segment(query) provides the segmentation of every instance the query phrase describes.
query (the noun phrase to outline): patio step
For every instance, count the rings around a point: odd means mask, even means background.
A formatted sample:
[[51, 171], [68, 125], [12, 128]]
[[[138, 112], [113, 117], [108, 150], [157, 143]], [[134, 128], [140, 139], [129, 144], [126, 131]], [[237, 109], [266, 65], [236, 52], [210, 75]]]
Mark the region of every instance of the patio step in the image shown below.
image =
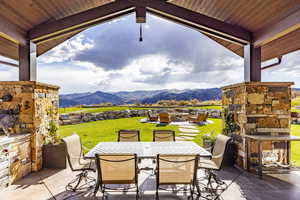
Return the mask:
[[183, 126], [179, 126], [179, 128], [190, 129], [197, 129], [197, 127], [190, 125], [181, 125]]
[[190, 133], [198, 133], [201, 132], [197, 129], [189, 129], [183, 128], [179, 128], [180, 133], [181, 132]]
[[179, 136], [185, 136], [194, 137], [198, 135], [199, 134], [191, 133], [179, 133]]
[[194, 138], [195, 137], [185, 136], [179, 136], [185, 140], [193, 140]]

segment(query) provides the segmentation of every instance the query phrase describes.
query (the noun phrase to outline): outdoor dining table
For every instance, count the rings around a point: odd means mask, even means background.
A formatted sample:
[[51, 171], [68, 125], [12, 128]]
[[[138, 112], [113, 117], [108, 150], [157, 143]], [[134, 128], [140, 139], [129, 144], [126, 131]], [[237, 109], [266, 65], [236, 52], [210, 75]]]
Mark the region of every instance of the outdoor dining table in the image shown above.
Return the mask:
[[174, 142], [100, 142], [85, 155], [85, 159], [94, 159], [96, 154], [109, 154], [113, 153], [115, 154], [122, 153], [137, 154], [138, 159], [147, 159], [151, 158], [155, 159], [158, 154], [197, 154], [201, 157], [211, 157], [211, 153], [206, 150], [198, 145], [194, 142], [188, 141], [178, 141]]

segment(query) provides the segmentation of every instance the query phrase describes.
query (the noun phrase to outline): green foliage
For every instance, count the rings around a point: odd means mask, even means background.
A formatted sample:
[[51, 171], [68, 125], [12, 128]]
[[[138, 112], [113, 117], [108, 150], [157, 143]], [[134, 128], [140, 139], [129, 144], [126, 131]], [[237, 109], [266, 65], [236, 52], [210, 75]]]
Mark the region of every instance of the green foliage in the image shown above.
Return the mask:
[[234, 114], [228, 111], [228, 109], [224, 109], [225, 126], [223, 130], [223, 133], [227, 135], [231, 135], [230, 134], [235, 132], [239, 130], [240, 130], [240, 126], [239, 125], [234, 119]]
[[[296, 166], [300, 166], [300, 150], [299, 152], [300, 146], [300, 142], [296, 141], [294, 142], [292, 142], [291, 145], [292, 152], [291, 156], [292, 160], [295, 165]], [[296, 136], [300, 136], [300, 125], [291, 125], [291, 134]]]
[[56, 123], [54, 121], [50, 121], [48, 130], [48, 134], [45, 139], [45, 144], [58, 144], [60, 143], [60, 139], [61, 139], [59, 134], [58, 133], [58, 127]]

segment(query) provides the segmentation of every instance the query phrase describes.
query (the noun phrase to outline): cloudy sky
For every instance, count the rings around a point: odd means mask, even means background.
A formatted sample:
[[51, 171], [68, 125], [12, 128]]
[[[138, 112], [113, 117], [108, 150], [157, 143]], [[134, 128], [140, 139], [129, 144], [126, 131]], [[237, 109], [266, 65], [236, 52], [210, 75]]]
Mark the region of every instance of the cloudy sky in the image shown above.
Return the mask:
[[[143, 42], [139, 42], [139, 25], [135, 23], [135, 15], [130, 15], [120, 19], [96, 26], [85, 31], [65, 42], [38, 58], [38, 81], [54, 84], [61, 86], [61, 93], [83, 92], [100, 90], [105, 91], [137, 90], [170, 89], [205, 88], [218, 87], [243, 81], [243, 59], [196, 31], [151, 15], [147, 15], [147, 23], [143, 25]], [[262, 81], [295, 81], [295, 87], [300, 88], [300, 50], [284, 57], [281, 65], [271, 69], [263, 71]], [[0, 65], [0, 80], [17, 80], [18, 73], [16, 68]]]

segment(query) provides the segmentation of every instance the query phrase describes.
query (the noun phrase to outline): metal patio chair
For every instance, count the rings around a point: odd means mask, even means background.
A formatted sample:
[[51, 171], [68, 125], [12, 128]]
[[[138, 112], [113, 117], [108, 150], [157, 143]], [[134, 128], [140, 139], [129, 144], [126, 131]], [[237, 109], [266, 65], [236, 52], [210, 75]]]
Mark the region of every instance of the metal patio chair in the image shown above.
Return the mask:
[[118, 142], [139, 142], [140, 140], [140, 131], [138, 130], [119, 130], [118, 133]]
[[[217, 136], [216, 141], [213, 147], [212, 155], [211, 159], [201, 159], [198, 166], [201, 169], [205, 169], [207, 174], [207, 179], [208, 181], [206, 186], [208, 189], [217, 189], [226, 183], [224, 181], [220, 180], [214, 172], [214, 171], [218, 171], [221, 170], [225, 151], [227, 145], [231, 138], [222, 134], [221, 134]], [[212, 183], [213, 180], [217, 185], [215, 188], [213, 188]], [[199, 190], [199, 187], [196, 188]]]
[[159, 195], [158, 193], [161, 185], [189, 185], [190, 187], [191, 197], [193, 198], [194, 193], [197, 182], [197, 170], [199, 155], [183, 155], [177, 154], [169, 155], [165, 154], [157, 155], [157, 159], [156, 180], [156, 199], [159, 199]]
[[171, 130], [154, 130], [153, 133], [153, 141], [156, 142], [172, 141], [175, 141], [175, 131]]
[[[95, 182], [95, 179], [89, 176], [88, 177], [88, 172], [93, 172], [97, 171], [92, 167], [92, 161], [90, 160], [84, 160], [82, 148], [83, 148], [80, 138], [76, 133], [72, 135], [61, 139], [66, 146], [66, 154], [68, 162], [69, 165], [71, 170], [75, 172], [80, 172], [75, 179], [70, 182], [66, 187], [67, 191], [68, 190], [76, 191], [82, 181], [86, 181], [84, 185], [88, 185], [90, 183]], [[93, 185], [95, 184], [91, 184], [91, 186]]]
[[104, 199], [105, 197], [105, 190], [119, 190], [117, 189], [106, 186], [109, 185], [130, 184], [130, 185], [134, 184], [136, 187], [124, 187], [123, 190], [126, 191], [133, 188], [136, 188], [136, 199], [140, 198], [139, 197], [138, 178], [137, 155], [135, 154], [96, 154], [95, 156], [96, 158], [97, 180], [94, 192], [95, 196], [100, 187]]

